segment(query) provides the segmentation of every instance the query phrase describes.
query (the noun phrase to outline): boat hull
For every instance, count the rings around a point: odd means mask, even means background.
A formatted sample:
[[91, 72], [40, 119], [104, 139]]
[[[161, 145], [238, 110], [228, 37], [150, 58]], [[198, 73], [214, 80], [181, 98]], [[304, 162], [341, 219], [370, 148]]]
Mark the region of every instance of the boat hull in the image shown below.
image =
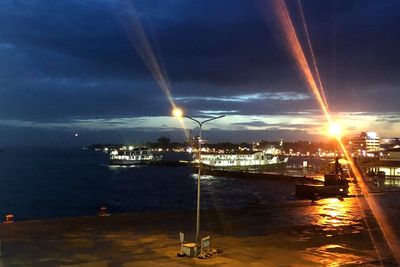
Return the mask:
[[316, 199], [320, 198], [339, 197], [343, 197], [347, 196], [349, 192], [348, 191], [349, 186], [347, 185], [322, 185], [300, 184], [296, 184], [296, 197], [306, 199]]
[[214, 166], [203, 164], [202, 163], [202, 168], [206, 170], [230, 171], [244, 171], [265, 172], [277, 172], [282, 171], [286, 169], [287, 163], [285, 162], [277, 162], [279, 163], [275, 163], [260, 165], [251, 165], [231, 166]]
[[114, 160], [110, 160], [110, 165], [148, 165], [152, 162], [150, 161], [132, 160], [124, 160], [112, 159]]

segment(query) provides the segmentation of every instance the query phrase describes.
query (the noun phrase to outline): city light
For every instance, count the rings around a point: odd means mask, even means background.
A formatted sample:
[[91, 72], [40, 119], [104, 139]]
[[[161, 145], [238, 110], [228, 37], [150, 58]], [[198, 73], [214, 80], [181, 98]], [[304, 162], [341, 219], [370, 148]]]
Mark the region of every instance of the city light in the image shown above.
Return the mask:
[[376, 139], [378, 136], [376, 132], [368, 132], [366, 133], [368, 138], [372, 139]]

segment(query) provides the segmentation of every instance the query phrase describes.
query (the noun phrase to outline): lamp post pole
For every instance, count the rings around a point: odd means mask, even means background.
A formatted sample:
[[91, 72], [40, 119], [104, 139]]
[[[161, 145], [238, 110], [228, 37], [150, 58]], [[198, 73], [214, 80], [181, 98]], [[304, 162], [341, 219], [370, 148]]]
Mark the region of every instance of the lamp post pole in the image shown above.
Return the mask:
[[205, 120], [201, 122], [191, 117], [187, 116], [184, 115], [183, 117], [187, 118], [195, 122], [199, 125], [199, 130], [198, 151], [198, 156], [199, 164], [198, 168], [197, 185], [197, 198], [196, 219], [196, 242], [197, 248], [199, 245], [199, 241], [200, 241], [199, 237], [200, 233], [200, 194], [201, 186], [200, 188], [201, 167], [201, 149], [202, 131], [202, 127], [204, 123], [224, 117], [226, 115], [223, 115], [209, 119]]

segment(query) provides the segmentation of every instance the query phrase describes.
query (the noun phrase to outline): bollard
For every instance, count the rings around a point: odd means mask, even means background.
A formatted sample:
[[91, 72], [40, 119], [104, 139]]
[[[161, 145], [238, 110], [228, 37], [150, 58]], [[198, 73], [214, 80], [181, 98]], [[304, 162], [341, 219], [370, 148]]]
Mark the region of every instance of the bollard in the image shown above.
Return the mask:
[[184, 233], [182, 232], [179, 233], [180, 247], [180, 252], [178, 253], [177, 254], [178, 257], [184, 257], [185, 255], [185, 253], [183, 251], [184, 237]]
[[14, 215], [12, 214], [7, 214], [5, 217], [4, 225], [5, 224], [9, 224], [14, 223]]
[[99, 211], [98, 216], [105, 217], [105, 216], [109, 216], [112, 214], [108, 213], [108, 211], [107, 207], [103, 206], [101, 206]]

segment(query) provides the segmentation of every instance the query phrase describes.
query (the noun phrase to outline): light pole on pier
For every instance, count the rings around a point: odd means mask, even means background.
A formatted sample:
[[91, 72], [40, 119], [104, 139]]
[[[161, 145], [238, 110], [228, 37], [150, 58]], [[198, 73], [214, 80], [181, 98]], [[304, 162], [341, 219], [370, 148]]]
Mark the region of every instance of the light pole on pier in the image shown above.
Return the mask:
[[201, 152], [202, 130], [202, 126], [207, 122], [225, 117], [225, 115], [223, 115], [204, 120], [205, 121], [200, 121], [189, 116], [184, 115], [184, 114], [181, 109], [175, 108], [172, 113], [175, 117], [179, 117], [181, 118], [183, 117], [191, 120], [197, 123], [199, 127], [199, 131], [198, 150], [198, 156], [199, 164], [198, 168], [197, 185], [197, 198], [196, 219], [196, 243], [198, 248], [199, 244], [200, 238], [199, 239], [200, 231], [200, 190], [201, 164]]
[[331, 122], [329, 126], [329, 134], [333, 137], [335, 138], [335, 157], [338, 156], [339, 153], [338, 144], [340, 144], [341, 137], [342, 133], [342, 129], [339, 123]]

